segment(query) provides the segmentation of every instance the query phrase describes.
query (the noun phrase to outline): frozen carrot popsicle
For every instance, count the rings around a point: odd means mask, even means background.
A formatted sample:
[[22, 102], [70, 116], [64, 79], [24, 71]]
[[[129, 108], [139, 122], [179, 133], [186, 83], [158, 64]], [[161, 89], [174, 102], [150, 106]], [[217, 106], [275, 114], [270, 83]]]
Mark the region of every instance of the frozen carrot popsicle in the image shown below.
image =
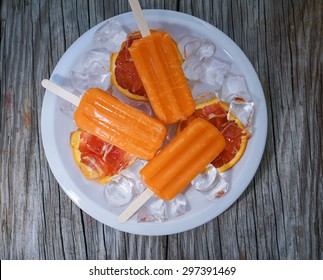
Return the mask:
[[150, 160], [161, 147], [166, 134], [166, 128], [163, 123], [128, 105], [122, 102], [116, 98], [97, 88], [91, 88], [83, 96], [74, 114], [74, 119], [78, 127], [114, 145], [143, 159]]
[[148, 188], [118, 217], [118, 221], [122, 223], [129, 219], [143, 204], [155, 194], [160, 198], [166, 200], [172, 199], [178, 194], [185, 189], [196, 176], [203, 171], [208, 164], [221, 153], [225, 146], [225, 140], [221, 133], [214, 126], [204, 119], [198, 118], [192, 122], [182, 131], [158, 154], [140, 171], [142, 180]]
[[160, 198], [166, 200], [172, 199], [186, 187], [209, 163], [221, 153], [225, 146], [225, 140], [221, 133], [210, 123], [199, 118], [194, 121], [171, 141], [168, 145], [143, 168], [140, 172], [143, 182]]
[[134, 42], [129, 49], [129, 51], [134, 63], [137, 71], [141, 79], [151, 105], [157, 117], [165, 123], [173, 123], [185, 119], [194, 112], [194, 102], [180, 63], [180, 54], [175, 43], [168, 32], [157, 31]]

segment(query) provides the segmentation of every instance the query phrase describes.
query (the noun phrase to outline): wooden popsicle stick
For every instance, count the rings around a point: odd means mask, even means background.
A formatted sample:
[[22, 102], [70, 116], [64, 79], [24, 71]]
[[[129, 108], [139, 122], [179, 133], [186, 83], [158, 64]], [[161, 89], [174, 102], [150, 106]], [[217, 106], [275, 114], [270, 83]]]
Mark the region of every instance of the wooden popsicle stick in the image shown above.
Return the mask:
[[44, 88], [45, 88], [56, 95], [73, 104], [76, 106], [78, 106], [80, 102], [80, 98], [76, 96], [70, 92], [62, 88], [51, 81], [47, 79], [43, 79], [41, 83]]
[[124, 210], [124, 212], [122, 212], [118, 218], [118, 220], [120, 223], [124, 223], [125, 222], [135, 214], [143, 204], [147, 201], [154, 195], [153, 191], [148, 188], [142, 193], [141, 193], [139, 197]]
[[128, 0], [132, 10], [135, 16], [136, 21], [139, 29], [142, 36], [143, 37], [149, 36], [151, 34], [147, 23], [144, 17], [138, 0]]

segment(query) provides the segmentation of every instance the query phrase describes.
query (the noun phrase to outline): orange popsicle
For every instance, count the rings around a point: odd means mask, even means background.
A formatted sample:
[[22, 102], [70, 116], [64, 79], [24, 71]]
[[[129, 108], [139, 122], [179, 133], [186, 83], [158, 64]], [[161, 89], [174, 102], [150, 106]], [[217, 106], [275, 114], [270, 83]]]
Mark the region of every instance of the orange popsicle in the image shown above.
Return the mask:
[[129, 50], [131, 56], [134, 62], [137, 71], [140, 77], [152, 107], [157, 117], [165, 123], [173, 123], [185, 119], [194, 112], [194, 101], [183, 72], [179, 58], [180, 54], [173, 40], [167, 32], [156, 31], [147, 36], [133, 42]]
[[166, 134], [166, 128], [164, 124], [158, 120], [153, 118], [142, 112], [122, 102], [116, 98], [98, 88], [91, 88], [83, 96], [74, 114], [74, 119], [78, 127], [114, 145], [143, 159], [149, 160], [154, 157], [155, 153], [158, 151], [162, 144]]
[[204, 119], [198, 118], [193, 121], [183, 130], [158, 154], [140, 171], [142, 180], [148, 188], [131, 204], [124, 210], [118, 218], [118, 222], [122, 223], [126, 221], [148, 200], [155, 194], [160, 198], [165, 200], [169, 200], [173, 198], [185, 188], [199, 173], [203, 171], [208, 164], [221, 153], [225, 146], [225, 140], [221, 133], [214, 126]]
[[208, 164], [221, 153], [225, 146], [225, 140], [221, 133], [211, 124], [202, 118], [197, 118], [182, 131], [158, 154], [140, 171], [143, 182], [161, 199], [168, 200], [172, 199], [186, 187], [199, 173], [203, 171]]

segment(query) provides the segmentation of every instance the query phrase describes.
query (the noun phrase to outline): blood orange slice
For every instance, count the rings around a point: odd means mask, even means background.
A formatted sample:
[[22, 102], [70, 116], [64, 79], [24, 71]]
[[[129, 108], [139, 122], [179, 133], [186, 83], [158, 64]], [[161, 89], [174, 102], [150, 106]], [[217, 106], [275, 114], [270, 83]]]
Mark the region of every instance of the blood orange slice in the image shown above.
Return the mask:
[[229, 105], [215, 98], [209, 101], [201, 103], [196, 106], [194, 114], [186, 120], [179, 123], [178, 130], [179, 132], [183, 129], [191, 122], [196, 118], [202, 118], [207, 120], [211, 123], [221, 132], [224, 137], [226, 141], [226, 145], [224, 149], [218, 157], [211, 162], [216, 167], [219, 172], [223, 172], [229, 169], [235, 165], [240, 159], [244, 153], [247, 145], [248, 140], [250, 137], [250, 133], [246, 131], [244, 126], [238, 118], [231, 114], [230, 116], [230, 120], [228, 120], [228, 115]]
[[110, 70], [112, 74], [111, 79], [112, 84], [122, 93], [128, 97], [132, 99], [146, 101], [148, 100], [146, 93], [138, 73], [128, 50], [128, 48], [132, 45], [133, 41], [142, 38], [139, 32], [128, 35], [127, 40], [123, 43], [119, 52], [112, 54], [110, 65]]
[[76, 164], [77, 164], [86, 178], [97, 182], [103, 184], [107, 183], [113, 175], [117, 174], [124, 169], [135, 160], [135, 156], [87, 132], [79, 130], [71, 133], [70, 142]]
[[[135, 100], [148, 101], [147, 95], [141, 80], [135, 66], [128, 49], [132, 44], [134, 40], [137, 40], [141, 38], [140, 32], [136, 32], [132, 34], [128, 34], [127, 39], [122, 45], [120, 51], [117, 53], [112, 54], [110, 63], [111, 79], [112, 84], [122, 93], [128, 97]], [[178, 49], [175, 40], [174, 43], [178, 51], [178, 56], [181, 63], [183, 63], [183, 59]], [[152, 29], [151, 32], [155, 32]]]

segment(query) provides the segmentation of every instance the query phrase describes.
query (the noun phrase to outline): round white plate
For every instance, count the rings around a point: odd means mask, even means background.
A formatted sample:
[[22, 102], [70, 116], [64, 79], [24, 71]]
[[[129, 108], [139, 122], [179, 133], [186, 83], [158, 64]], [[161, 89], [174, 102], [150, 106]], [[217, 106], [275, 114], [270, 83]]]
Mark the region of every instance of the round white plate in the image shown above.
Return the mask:
[[[267, 111], [263, 91], [256, 72], [246, 56], [233, 41], [218, 29], [204, 21], [189, 15], [173, 11], [157, 10], [145, 10], [144, 14], [151, 29], [161, 29], [169, 32], [177, 40], [184, 35], [190, 35], [211, 41], [216, 45], [217, 51], [216, 56], [224, 56], [226, 60], [231, 60], [234, 72], [245, 76], [249, 92], [256, 104], [253, 127], [253, 134], [248, 143], [247, 148], [242, 158], [229, 172], [230, 188], [227, 194], [220, 199], [211, 202], [206, 200], [202, 195], [195, 191], [186, 191], [186, 196], [189, 202], [189, 211], [183, 215], [161, 223], [138, 223], [135, 216], [124, 224], [118, 223], [117, 217], [126, 207], [114, 208], [109, 206], [103, 198], [104, 186], [90, 182], [84, 179], [74, 161], [69, 143], [70, 133], [76, 128], [71, 118], [62, 113], [60, 109], [62, 101], [52, 93], [46, 91], [43, 103], [41, 119], [42, 138], [46, 156], [53, 174], [62, 188], [75, 204], [88, 214], [97, 220], [113, 228], [130, 233], [148, 235], [162, 235], [178, 233], [197, 227], [211, 220], [219, 215], [235, 202], [247, 187], [251, 181], [258, 167], [262, 157], [265, 145], [267, 133]], [[51, 80], [63, 87], [68, 83], [68, 77], [82, 55], [91, 48], [91, 44], [95, 31], [106, 22], [102, 22], [85, 33], [69, 48], [60, 60], [52, 73]], [[138, 30], [132, 12], [113, 17], [113, 20], [118, 21], [129, 33]]]

